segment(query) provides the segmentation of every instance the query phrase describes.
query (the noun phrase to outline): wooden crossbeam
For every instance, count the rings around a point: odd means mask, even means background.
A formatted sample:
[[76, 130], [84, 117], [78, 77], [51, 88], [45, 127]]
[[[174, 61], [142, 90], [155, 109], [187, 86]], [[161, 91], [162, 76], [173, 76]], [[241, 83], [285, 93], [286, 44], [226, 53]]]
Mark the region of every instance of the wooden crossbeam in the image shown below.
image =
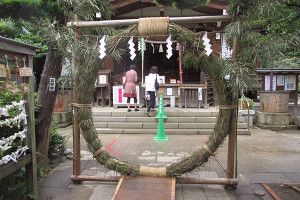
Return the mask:
[[[92, 21], [79, 21], [69, 22], [68, 21], [67, 26], [72, 27], [72, 26], [77, 27], [90, 27], [111, 26], [125, 26], [139, 23], [139, 19], [125, 19], [123, 20], [112, 20]], [[232, 20], [232, 17], [227, 15], [218, 15], [216, 16], [199, 16], [179, 17], [171, 17], [169, 18], [170, 22], [179, 23], [198, 23], [219, 22], [228, 22]]]

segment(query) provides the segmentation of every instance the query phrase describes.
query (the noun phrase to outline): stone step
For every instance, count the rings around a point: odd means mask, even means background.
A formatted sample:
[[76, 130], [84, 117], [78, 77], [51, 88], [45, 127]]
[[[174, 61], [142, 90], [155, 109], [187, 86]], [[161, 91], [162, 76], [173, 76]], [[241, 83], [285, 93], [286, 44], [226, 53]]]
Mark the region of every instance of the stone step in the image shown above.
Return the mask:
[[[119, 117], [99, 116], [94, 116], [93, 119], [95, 123], [98, 122], [146, 122], [150, 123], [153, 122], [157, 122], [157, 119], [153, 117]], [[167, 123], [216, 123], [217, 117], [169, 117], [164, 121]], [[244, 122], [244, 120], [241, 116], [240, 118], [238, 118], [240, 123]]]
[[[154, 134], [152, 135], [156, 134], [157, 129], [134, 129], [114, 128], [96, 128], [98, 134]], [[169, 135], [208, 135], [213, 132], [213, 129], [165, 129], [166, 134]], [[246, 129], [238, 129], [238, 135], [250, 135], [250, 131], [249, 131]]]
[[[155, 122], [150, 123], [148, 122], [94, 122], [95, 129], [96, 128], [114, 128], [133, 129], [153, 129], [157, 128], [157, 123]], [[168, 129], [212, 129], [215, 127], [215, 123], [164, 123], [165, 128]], [[247, 124], [245, 123], [238, 123], [238, 129], [247, 129]]]
[[[188, 112], [170, 111], [166, 111], [166, 115], [169, 117], [217, 117], [218, 113], [217, 111], [210, 111], [192, 112]], [[145, 111], [133, 112], [135, 111], [130, 112], [122, 111], [124, 112], [118, 111], [112, 112], [106, 111], [108, 112], [102, 111], [104, 112], [94, 111], [93, 112], [93, 116], [96, 117], [101, 117], [99, 116], [108, 117], [145, 117]]]

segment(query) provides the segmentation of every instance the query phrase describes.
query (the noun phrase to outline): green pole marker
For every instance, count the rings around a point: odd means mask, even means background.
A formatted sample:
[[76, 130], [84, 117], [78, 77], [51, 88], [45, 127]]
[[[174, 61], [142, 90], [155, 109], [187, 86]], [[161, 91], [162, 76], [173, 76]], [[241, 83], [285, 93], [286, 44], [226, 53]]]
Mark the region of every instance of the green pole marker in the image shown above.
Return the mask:
[[163, 119], [167, 119], [167, 115], [165, 113], [163, 99], [161, 94], [159, 100], [159, 105], [158, 112], [156, 118], [159, 119], [159, 116], [162, 115]]
[[156, 117], [157, 119], [158, 117], [158, 122], [157, 133], [155, 137], [154, 138], [155, 141], [167, 141], [168, 139], [168, 138], [165, 134], [164, 118], [165, 119], [168, 117], [165, 114], [163, 100], [162, 101], [162, 96], [160, 96], [159, 104], [159, 108], [158, 113]]

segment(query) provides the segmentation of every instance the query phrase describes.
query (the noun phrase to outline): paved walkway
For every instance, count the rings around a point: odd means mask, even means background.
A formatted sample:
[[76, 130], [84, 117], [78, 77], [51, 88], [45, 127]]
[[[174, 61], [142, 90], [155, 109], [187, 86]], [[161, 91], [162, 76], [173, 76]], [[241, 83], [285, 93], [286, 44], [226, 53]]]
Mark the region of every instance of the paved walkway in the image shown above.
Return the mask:
[[[254, 128], [251, 136], [238, 136], [238, 173], [239, 184], [237, 189], [231, 192], [225, 191], [222, 186], [209, 185], [176, 185], [176, 200], [224, 200], [269, 199], [273, 199], [267, 194], [261, 197], [254, 193], [262, 189], [259, 183], [300, 183], [300, 130], [289, 130], [276, 132]], [[170, 135], [168, 143], [162, 144], [153, 143], [153, 135], [131, 135], [127, 135], [99, 135], [105, 146], [115, 140], [115, 142], [112, 149], [120, 159], [149, 166], [165, 166], [191, 153], [205, 142], [208, 136], [192, 135], [185, 136], [179, 135]], [[65, 200], [110, 200], [117, 183], [84, 182], [82, 185], [74, 185], [70, 179], [72, 172], [72, 161], [67, 160], [52, 171], [40, 182], [40, 199]], [[185, 176], [192, 177], [225, 177], [224, 169], [226, 165], [227, 142], [225, 141], [224, 145], [219, 149], [216, 159], [211, 159], [203, 166], [199, 167]], [[92, 159], [91, 155], [87, 149], [85, 142], [82, 139], [82, 174], [107, 176], [110, 175], [118, 175], [117, 173], [106, 169]], [[67, 144], [68, 148], [72, 148], [71, 127], [60, 129], [60, 134], [67, 136]]]

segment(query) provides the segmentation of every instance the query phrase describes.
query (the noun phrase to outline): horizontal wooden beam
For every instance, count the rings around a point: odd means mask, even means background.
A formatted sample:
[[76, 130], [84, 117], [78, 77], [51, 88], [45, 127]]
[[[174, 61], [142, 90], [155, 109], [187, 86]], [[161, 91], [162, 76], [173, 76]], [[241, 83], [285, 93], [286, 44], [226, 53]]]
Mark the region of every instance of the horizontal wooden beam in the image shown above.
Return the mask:
[[12, 173], [16, 171], [24, 166], [28, 165], [31, 161], [31, 156], [29, 153], [28, 155], [24, 155], [24, 156], [17, 160], [17, 163], [13, 162], [10, 162], [4, 165], [1, 165], [0, 168], [0, 180], [4, 178]]
[[106, 176], [108, 177], [100, 176], [90, 176], [82, 175], [74, 176], [76, 175], [71, 175], [71, 179], [74, 181], [93, 181], [110, 182], [118, 182], [121, 177], [122, 176]]
[[[234, 178], [190, 178], [176, 178], [176, 183], [185, 184], [204, 184], [223, 185], [235, 185], [238, 183], [238, 179]], [[80, 175], [76, 176], [72, 175], [71, 178], [72, 180], [81, 181], [92, 181], [111, 182], [118, 182], [121, 177], [121, 176], [102, 177], [98, 176], [90, 176]]]
[[176, 183], [185, 184], [205, 184], [222, 185], [237, 185], [238, 183], [238, 179], [234, 178], [200, 178], [202, 179], [196, 178], [177, 178], [176, 181]]
[[[140, 19], [125, 19], [123, 20], [113, 20], [93, 21], [83, 21], [69, 22], [68, 21], [67, 26], [72, 27], [72, 26], [77, 27], [91, 27], [110, 26], [123, 26], [135, 24], [138, 24], [139, 20]], [[219, 15], [215, 16], [200, 16], [180, 17], [170, 17], [170, 22], [179, 23], [198, 23], [217, 22], [228, 22], [232, 20], [232, 17], [227, 15]]]

